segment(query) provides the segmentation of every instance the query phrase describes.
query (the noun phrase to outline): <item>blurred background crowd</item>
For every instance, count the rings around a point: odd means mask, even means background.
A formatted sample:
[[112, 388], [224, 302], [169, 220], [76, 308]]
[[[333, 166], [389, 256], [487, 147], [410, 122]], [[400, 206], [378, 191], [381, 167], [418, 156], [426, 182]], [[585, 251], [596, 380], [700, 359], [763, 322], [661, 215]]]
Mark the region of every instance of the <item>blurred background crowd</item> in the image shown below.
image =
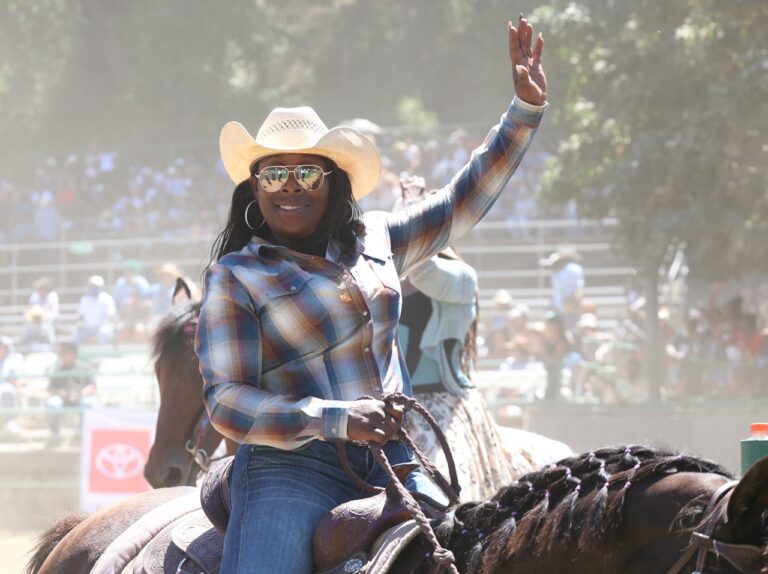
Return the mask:
[[[149, 235], [167, 236], [214, 235], [218, 221], [224, 219], [229, 183], [220, 161], [213, 155], [189, 152], [185, 153], [158, 152], [154, 149], [151, 153], [107, 152], [44, 158], [34, 170], [0, 174], [0, 188], [6, 207], [0, 214], [0, 242], [54, 241]], [[435, 187], [442, 187], [464, 164], [485, 133], [471, 135], [463, 129], [441, 130], [440, 139], [418, 139], [412, 136], [401, 138], [369, 121], [357, 119], [345, 123], [359, 127], [380, 146], [385, 172], [377, 191], [365, 199], [362, 207], [367, 210], [390, 210], [399, 194], [399, 177], [405, 173], [422, 175]], [[562, 206], [542, 206], [536, 201], [545, 154], [532, 150], [515, 179], [515, 193], [505, 194], [489, 217], [494, 220], [521, 223], [539, 218], [578, 218], [575, 202]], [[520, 233], [524, 236], [528, 233], [524, 226], [519, 226]]]
[[[762, 415], [768, 382], [768, 272], [764, 253], [768, 231], [768, 48], [762, 40], [768, 27], [766, 0], [632, 0], [544, 0], [511, 10], [508, 0], [387, 0], [192, 2], [90, 2], [83, 0], [11, 0], [0, 4], [0, 198], [0, 459], [3, 506], [0, 529], [40, 531], [52, 523], [54, 514], [78, 507], [83, 409], [157, 412], [159, 397], [149, 341], [169, 308], [176, 277], [186, 277], [196, 298], [213, 237], [223, 226], [232, 186], [216, 159], [219, 128], [233, 118], [252, 128], [275, 106], [311, 105], [331, 125], [349, 123], [377, 141], [386, 170], [378, 188], [363, 204], [365, 210], [391, 210], [404, 174], [422, 175], [430, 188], [445, 185], [503, 113], [511, 96], [504, 26], [521, 8], [544, 36], [550, 106], [519, 171], [483, 223], [454, 247], [478, 273], [478, 358], [473, 378], [499, 422], [560, 439], [579, 450], [617, 441], [682, 447], [736, 467], [738, 441]], [[0, 574], [22, 570], [11, 554], [31, 547], [31, 541], [1, 546]]]

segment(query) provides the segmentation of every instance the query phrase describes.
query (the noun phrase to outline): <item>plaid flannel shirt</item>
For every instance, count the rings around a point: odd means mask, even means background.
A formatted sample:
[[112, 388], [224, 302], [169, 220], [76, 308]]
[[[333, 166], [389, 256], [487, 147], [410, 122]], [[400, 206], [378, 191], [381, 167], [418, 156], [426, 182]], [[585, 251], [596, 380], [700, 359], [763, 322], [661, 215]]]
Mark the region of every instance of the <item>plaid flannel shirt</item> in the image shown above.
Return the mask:
[[399, 277], [472, 229], [490, 209], [522, 158], [538, 126], [543, 109], [516, 100], [468, 162], [447, 186], [429, 199], [396, 214], [366, 213], [366, 235], [358, 240], [352, 253], [342, 254], [337, 244], [330, 242], [325, 258], [302, 254], [255, 237], [242, 250], [225, 255], [206, 271], [204, 296], [195, 345], [204, 381], [204, 399], [212, 423], [221, 433], [240, 443], [258, 443], [292, 450], [313, 439], [347, 439], [347, 413], [352, 401], [365, 394], [379, 397], [408, 387], [406, 369], [395, 342], [401, 304]]

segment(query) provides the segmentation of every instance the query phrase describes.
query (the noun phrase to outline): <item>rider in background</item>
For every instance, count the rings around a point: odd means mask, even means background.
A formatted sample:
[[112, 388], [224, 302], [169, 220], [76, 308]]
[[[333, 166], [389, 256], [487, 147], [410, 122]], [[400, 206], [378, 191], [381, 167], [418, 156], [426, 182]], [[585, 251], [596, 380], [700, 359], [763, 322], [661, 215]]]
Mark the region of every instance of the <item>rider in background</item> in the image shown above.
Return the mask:
[[[478, 280], [476, 271], [450, 246], [413, 268], [406, 277], [401, 278], [403, 303], [397, 341], [405, 357], [415, 398], [432, 414], [445, 434], [455, 459], [462, 500], [479, 500], [488, 498], [513, 479], [535, 469], [525, 446], [527, 441], [511, 441], [503, 438], [483, 396], [471, 381], [471, 370], [476, 369], [477, 355], [476, 344], [478, 313]], [[409, 431], [416, 444], [447, 476], [447, 463], [436, 437], [430, 427], [422, 419], [411, 419], [409, 423]], [[395, 212], [429, 199], [437, 190], [427, 191], [423, 177], [409, 177], [401, 181], [402, 197], [393, 208]]]
[[[312, 108], [277, 108], [269, 114], [254, 139], [239, 122], [226, 123], [219, 138], [223, 163], [235, 186], [226, 227], [215, 242], [206, 278], [196, 343], [204, 385], [204, 398], [211, 422], [220, 433], [240, 443], [232, 471], [232, 512], [225, 538], [222, 574], [241, 572], [312, 573], [312, 537], [316, 526], [329, 509], [363, 495], [340, 466], [336, 441], [343, 440], [351, 468], [373, 485], [383, 486], [388, 479], [367, 448], [353, 443], [381, 443], [392, 464], [414, 461], [413, 452], [402, 442], [389, 441], [401, 430], [402, 410], [381, 400], [390, 393], [411, 391], [406, 368], [395, 343], [401, 300], [399, 277], [435, 255], [477, 224], [501, 193], [528, 147], [546, 106], [546, 83], [540, 60], [543, 44], [541, 36], [533, 40], [531, 25], [522, 18], [518, 28], [508, 25], [509, 55], [512, 63], [516, 95], [506, 114], [450, 184], [423, 202], [398, 214], [364, 217], [356, 202], [374, 189], [382, 173], [378, 150], [360, 133], [348, 127], [327, 128]], [[427, 493], [432, 485], [417, 471], [408, 476], [407, 487]]]

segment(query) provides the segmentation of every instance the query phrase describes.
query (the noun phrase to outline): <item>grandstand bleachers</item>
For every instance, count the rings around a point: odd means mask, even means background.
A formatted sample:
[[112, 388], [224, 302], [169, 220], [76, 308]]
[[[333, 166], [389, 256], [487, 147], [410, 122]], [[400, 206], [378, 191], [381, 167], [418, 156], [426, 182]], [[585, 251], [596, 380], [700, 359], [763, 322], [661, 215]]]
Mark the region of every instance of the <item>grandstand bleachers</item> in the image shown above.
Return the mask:
[[[480, 310], [489, 308], [496, 289], [508, 289], [516, 303], [527, 304], [535, 317], [541, 317], [549, 306], [549, 272], [538, 263], [561, 244], [573, 244], [582, 254], [586, 277], [585, 297], [597, 306], [599, 320], [608, 326], [621, 317], [626, 306], [626, 290], [636, 272], [625, 265], [613, 242], [614, 221], [585, 221], [557, 220], [520, 223], [484, 222], [459, 242], [457, 247], [465, 259], [477, 269], [480, 282]], [[23, 313], [34, 279], [44, 274], [52, 277], [61, 302], [61, 316], [57, 329], [60, 334], [70, 334], [76, 323], [77, 302], [84, 292], [88, 275], [101, 274], [110, 286], [119, 274], [123, 260], [130, 258], [141, 261], [147, 277], [152, 282], [152, 270], [168, 260], [176, 263], [191, 277], [199, 277], [206, 263], [212, 238], [207, 236], [194, 237], [81, 241], [67, 243], [10, 245], [0, 246], [0, 260], [7, 262], [7, 271], [0, 280], [0, 332], [17, 338], [23, 327]]]

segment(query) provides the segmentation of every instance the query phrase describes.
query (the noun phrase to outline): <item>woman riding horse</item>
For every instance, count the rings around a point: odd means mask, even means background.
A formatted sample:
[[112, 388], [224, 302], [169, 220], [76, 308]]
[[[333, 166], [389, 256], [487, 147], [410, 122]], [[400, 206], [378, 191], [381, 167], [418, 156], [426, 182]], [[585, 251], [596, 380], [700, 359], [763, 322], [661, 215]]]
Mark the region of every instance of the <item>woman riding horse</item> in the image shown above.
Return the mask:
[[[370, 441], [382, 445], [392, 464], [412, 462], [414, 454], [401, 442], [387, 442], [399, 432], [404, 412], [381, 399], [390, 393], [410, 390], [405, 365], [394, 341], [401, 303], [399, 277], [472, 229], [492, 206], [526, 152], [546, 106], [546, 82], [541, 63], [543, 40], [521, 15], [518, 27], [508, 24], [508, 41], [516, 95], [508, 111], [452, 182], [432, 198], [397, 215], [363, 218], [356, 201], [370, 192], [380, 178], [381, 166], [377, 150], [362, 134], [346, 126], [328, 130], [311, 107], [273, 109], [253, 138], [241, 124], [231, 121], [221, 130], [220, 147], [224, 166], [235, 184], [227, 225], [218, 238], [208, 270], [196, 342], [204, 383], [204, 398], [212, 424], [224, 435], [240, 443], [232, 474], [232, 514], [226, 535], [221, 572], [312, 572], [311, 541], [314, 528], [328, 510], [362, 494], [340, 467], [334, 440], [348, 441], [345, 452], [352, 468], [372, 484], [383, 486], [388, 476], [374, 464], [368, 449], [358, 444]], [[409, 488], [425, 493], [433, 486], [417, 471], [407, 478]]]
[[[458, 570], [467, 574], [561, 573], [565, 566], [571, 574], [662, 573], [677, 574], [694, 571], [704, 574], [768, 573], [768, 457], [756, 462], [734, 487], [729, 472], [711, 461], [639, 446], [628, 446], [597, 450], [563, 460], [505, 486], [490, 500], [463, 504], [435, 528], [439, 544], [453, 553]], [[198, 499], [200, 494], [188, 486], [147, 491], [86, 517], [67, 517], [43, 533], [27, 568], [27, 574], [89, 574], [100, 557], [108, 556], [114, 543], [143, 521], [140, 534], [147, 537], [147, 516], [176, 517], [165, 509], [186, 498]], [[389, 571], [399, 574], [424, 574], [435, 571], [426, 539], [415, 539], [396, 559]], [[147, 545], [136, 545], [130, 537], [130, 548], [120, 543], [111, 571], [122, 572], [146, 555]], [[191, 563], [182, 568], [167, 542], [165, 547], [152, 544], [158, 551], [163, 574], [198, 571]]]

